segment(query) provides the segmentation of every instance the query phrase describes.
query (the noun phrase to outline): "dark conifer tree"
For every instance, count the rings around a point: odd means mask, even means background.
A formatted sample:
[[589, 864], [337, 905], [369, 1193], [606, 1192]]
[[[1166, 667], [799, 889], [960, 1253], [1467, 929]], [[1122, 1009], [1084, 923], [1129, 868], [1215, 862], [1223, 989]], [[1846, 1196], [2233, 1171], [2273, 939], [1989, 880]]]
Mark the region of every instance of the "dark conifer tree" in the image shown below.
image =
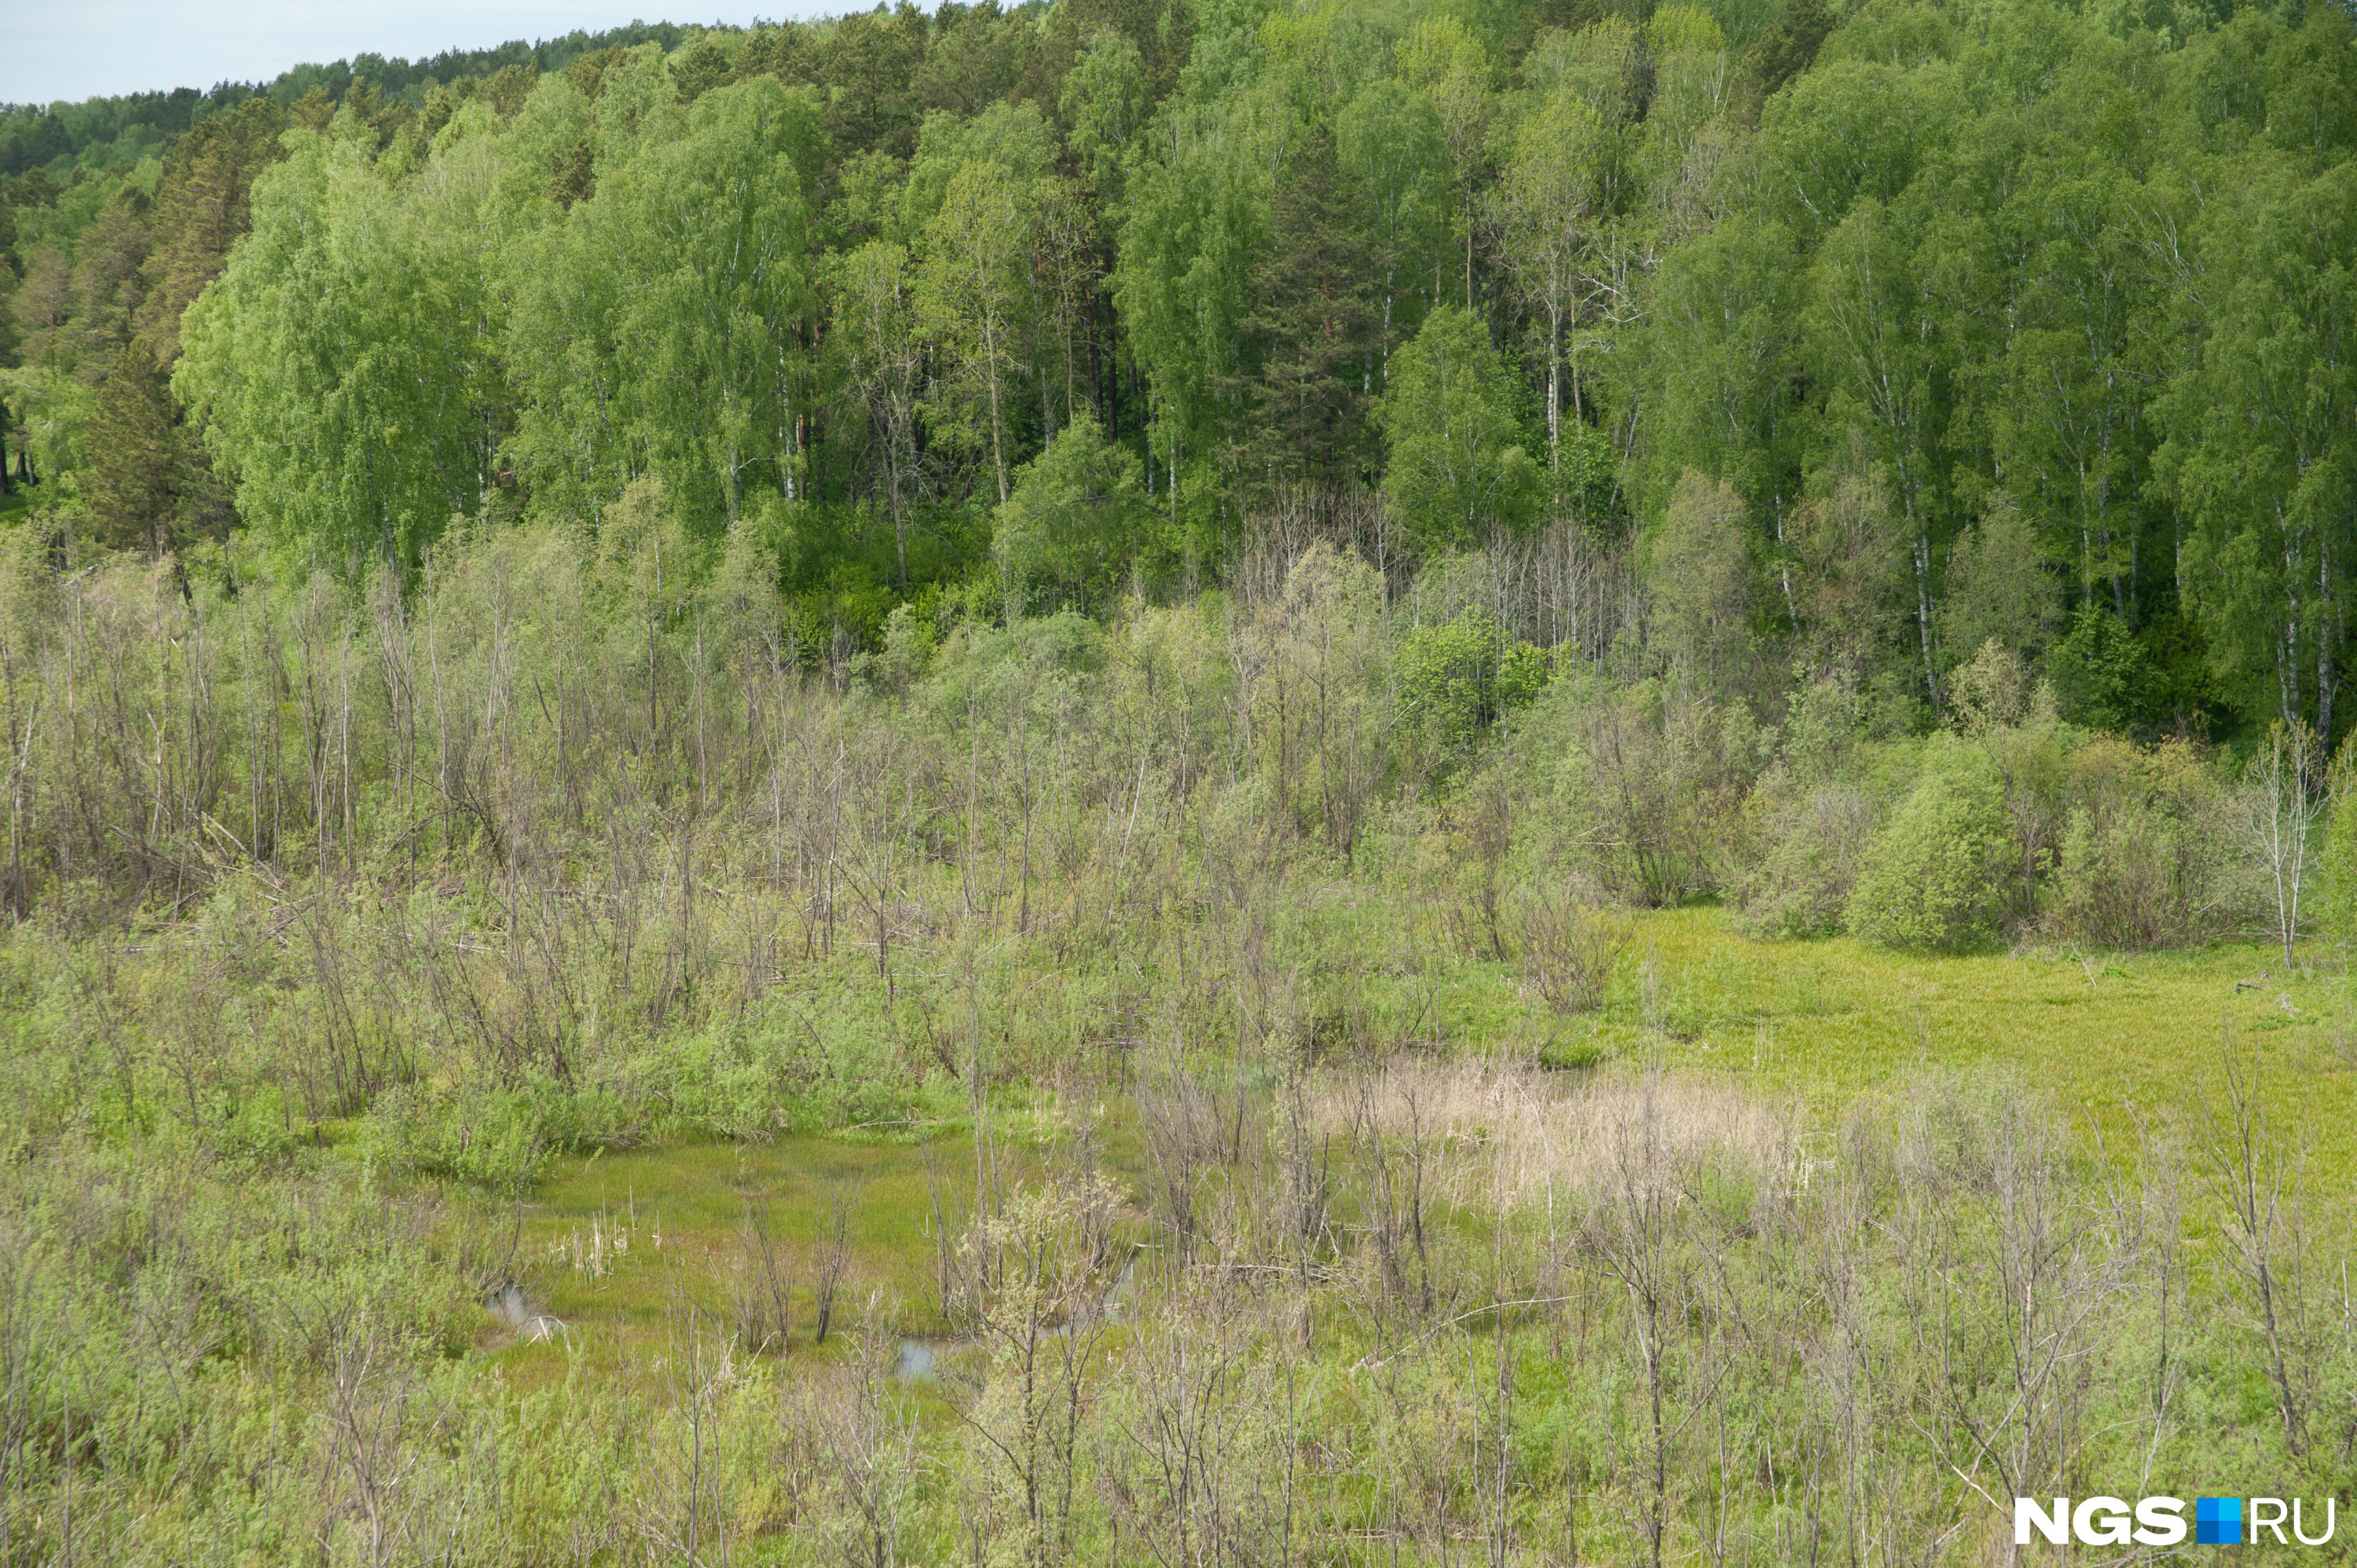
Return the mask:
[[177, 143], [167, 159], [149, 222], [154, 245], [145, 261], [147, 290], [137, 325], [167, 366], [178, 355], [178, 321], [187, 306], [225, 263], [231, 244], [249, 228], [250, 194], [255, 176], [283, 155], [278, 140], [285, 117], [269, 98], [256, 98], [199, 123]]
[[93, 536], [111, 547], [141, 549], [159, 557], [228, 521], [227, 500], [182, 418], [167, 374], [145, 339], [135, 339], [119, 351], [112, 372], [99, 389], [83, 440], [89, 467], [85, 481]]
[[1332, 134], [1322, 125], [1310, 128], [1277, 178], [1272, 204], [1273, 233], [1253, 273], [1254, 307], [1242, 323], [1250, 352], [1237, 453], [1242, 468], [1259, 484], [1297, 483], [1329, 489], [1355, 481], [1371, 451], [1367, 416], [1372, 325], [1364, 230], [1341, 199]]

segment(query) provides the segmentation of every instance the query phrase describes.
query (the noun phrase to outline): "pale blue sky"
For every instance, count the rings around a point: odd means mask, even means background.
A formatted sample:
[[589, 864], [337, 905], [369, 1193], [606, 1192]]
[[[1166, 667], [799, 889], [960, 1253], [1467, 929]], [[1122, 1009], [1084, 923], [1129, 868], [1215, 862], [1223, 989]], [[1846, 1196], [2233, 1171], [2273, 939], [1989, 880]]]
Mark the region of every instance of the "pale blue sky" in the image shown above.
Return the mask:
[[530, 40], [620, 26], [636, 19], [745, 24], [758, 16], [834, 15], [860, 5], [857, 0], [409, 0], [404, 4], [363, 4], [339, 0], [0, 0], [0, 102], [42, 102], [188, 86], [204, 90], [223, 80], [266, 81], [298, 63], [332, 61], [363, 52], [403, 58], [434, 55], [447, 48], [482, 48], [519, 38]]

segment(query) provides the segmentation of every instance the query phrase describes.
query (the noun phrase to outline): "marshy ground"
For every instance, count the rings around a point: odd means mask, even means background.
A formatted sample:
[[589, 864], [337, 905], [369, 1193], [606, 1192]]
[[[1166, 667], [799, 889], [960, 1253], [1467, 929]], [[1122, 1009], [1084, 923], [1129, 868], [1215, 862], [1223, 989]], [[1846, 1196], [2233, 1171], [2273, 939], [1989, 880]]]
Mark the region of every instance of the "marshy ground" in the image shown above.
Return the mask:
[[[1746, 1099], [1794, 1106], [1818, 1128], [1834, 1128], [1847, 1107], [1931, 1075], [1983, 1068], [2035, 1093], [2070, 1123], [2062, 1135], [2084, 1157], [2128, 1147], [2158, 1123], [2186, 1127], [2214, 1106], [2228, 1039], [2257, 1062], [2256, 1091], [2272, 1121], [2301, 1151], [2305, 1181], [2329, 1193], [2357, 1169], [2357, 1020], [2341, 955], [2312, 942], [2288, 970], [2277, 950], [2249, 943], [2130, 955], [2037, 946], [1964, 956], [1899, 956], [1845, 939], [1778, 942], [1745, 937], [1718, 908], [1699, 907], [1642, 915], [1600, 1007], [1586, 1018], [1516, 1025], [1473, 1059], [1527, 1060], [1569, 1081], [1643, 1060]], [[914, 1348], [903, 1372], [961, 1345], [938, 1297], [941, 1217], [961, 1225], [973, 1208], [976, 1164], [971, 1116], [950, 1115], [872, 1128], [640, 1144], [556, 1157], [512, 1211], [514, 1270], [534, 1308], [563, 1321], [567, 1334], [530, 1338], [496, 1318], [484, 1342], [522, 1387], [560, 1375], [571, 1358], [657, 1345], [683, 1297], [725, 1322], [754, 1227], [765, 1224], [790, 1263], [793, 1353], [829, 1353], [813, 1343], [819, 1271], [835, 1211], [846, 1217], [836, 1328], [876, 1290], [895, 1305], [894, 1329]], [[1128, 1199], [1127, 1227], [1139, 1239], [1150, 1233], [1151, 1155], [1115, 1051], [1076, 1090], [1091, 1097], [1092, 1155]], [[992, 1112], [1015, 1168], [1036, 1176], [1045, 1149], [1076, 1124], [1051, 1088], [1002, 1094]], [[1462, 1018], [1520, 1009], [1511, 972], [1478, 962], [1458, 970], [1444, 1004]]]

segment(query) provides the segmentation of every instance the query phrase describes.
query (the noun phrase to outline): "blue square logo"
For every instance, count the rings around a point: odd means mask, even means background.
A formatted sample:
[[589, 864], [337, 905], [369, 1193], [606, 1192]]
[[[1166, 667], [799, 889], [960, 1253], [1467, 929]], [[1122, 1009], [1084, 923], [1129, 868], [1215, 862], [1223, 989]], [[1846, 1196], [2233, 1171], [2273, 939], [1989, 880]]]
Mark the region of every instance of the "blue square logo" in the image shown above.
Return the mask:
[[2242, 1545], [2242, 1498], [2201, 1498], [2196, 1500], [2196, 1544], [2226, 1545]]

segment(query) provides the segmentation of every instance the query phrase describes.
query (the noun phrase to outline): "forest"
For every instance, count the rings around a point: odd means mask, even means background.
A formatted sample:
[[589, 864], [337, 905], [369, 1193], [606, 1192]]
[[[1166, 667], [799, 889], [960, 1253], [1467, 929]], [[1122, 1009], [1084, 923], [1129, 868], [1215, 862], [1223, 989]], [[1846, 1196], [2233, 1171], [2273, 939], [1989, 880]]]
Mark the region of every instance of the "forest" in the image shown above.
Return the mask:
[[[434, 58], [297, 66], [273, 82], [0, 111], [0, 1564], [1549, 1564], [2018, 1563], [2015, 1498], [2299, 1497], [2307, 1525], [2356, 1487], [2357, 704], [2338, 702], [2357, 606], [2357, 21], [2339, 4], [2098, 0], [1084, 0], [899, 5], [808, 23], [633, 28]], [[2120, 1528], [2110, 1559], [2178, 1556]]]
[[266, 83], [222, 81], [205, 91], [192, 87], [92, 98], [81, 102], [0, 104], [0, 177], [14, 177], [37, 170], [52, 183], [65, 183], [81, 171], [92, 175], [134, 170], [148, 157], [163, 158], [178, 136], [204, 119], [258, 97], [268, 97], [283, 111], [306, 97], [315, 87], [339, 103], [354, 88], [395, 99], [414, 110], [435, 86], [468, 91], [506, 66], [537, 71], [560, 70], [602, 48], [647, 43], [675, 48], [687, 30], [671, 24], [639, 24], [594, 33], [581, 30], [533, 44], [518, 39], [490, 49], [454, 50], [412, 61], [363, 53], [349, 59], [296, 66]]

